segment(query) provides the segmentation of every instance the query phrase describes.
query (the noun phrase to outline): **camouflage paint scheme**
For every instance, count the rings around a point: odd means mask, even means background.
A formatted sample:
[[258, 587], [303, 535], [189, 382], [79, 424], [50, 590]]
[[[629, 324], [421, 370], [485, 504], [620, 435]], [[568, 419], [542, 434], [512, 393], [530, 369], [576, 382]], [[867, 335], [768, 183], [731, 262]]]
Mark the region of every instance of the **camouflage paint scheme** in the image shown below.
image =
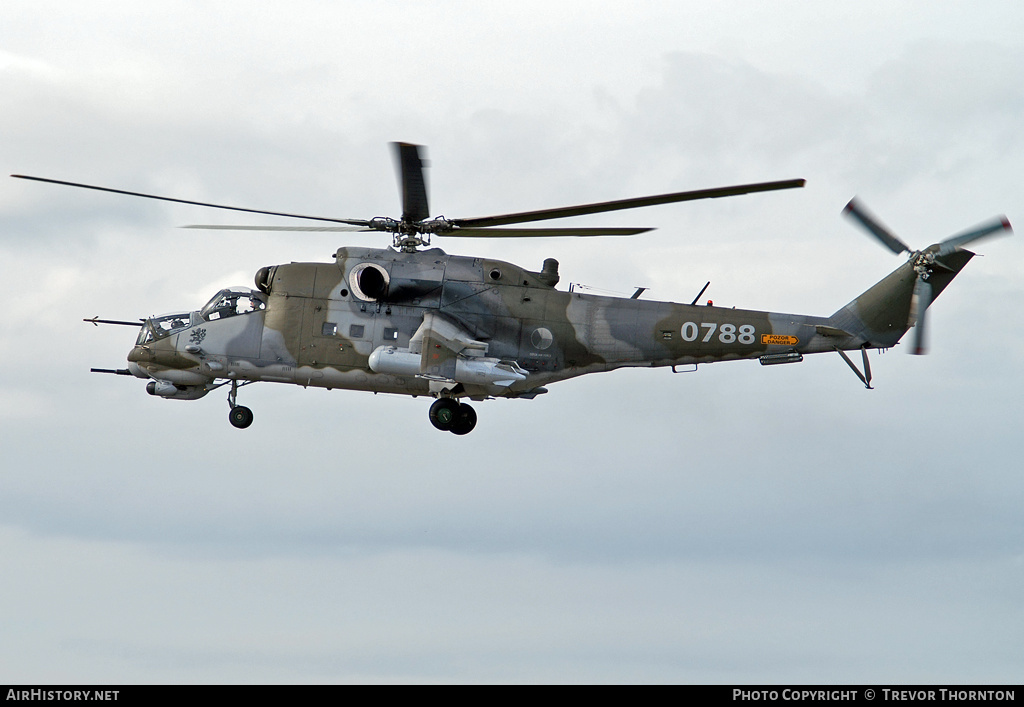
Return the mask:
[[[129, 358], [131, 374], [156, 381], [159, 395], [173, 399], [195, 399], [228, 381], [247, 382], [266, 381], [399, 394], [457, 398], [534, 397], [552, 383], [578, 376], [630, 366], [661, 367], [758, 358], [769, 354], [809, 353], [893, 347], [907, 331], [916, 274], [908, 261], [829, 318], [591, 295], [557, 290], [557, 263], [547, 260], [544, 271], [532, 272], [506, 262], [448, 255], [438, 248], [415, 252], [350, 247], [337, 250], [335, 263], [290, 263], [262, 269], [257, 275], [258, 290], [246, 291], [256, 309], [215, 319], [205, 310], [180, 314], [182, 326], [154, 335], [157, 317], [147, 321]], [[959, 250], [941, 257], [931, 279], [935, 299], [974, 254]], [[475, 362], [485, 373], [466, 372]]]
[[[638, 235], [650, 228], [564, 228], [521, 226], [538, 222], [666, 204], [804, 187], [803, 179], [735, 185], [473, 218], [430, 217], [421, 145], [393, 142], [402, 200], [401, 218], [345, 219], [234, 207], [25, 175], [11, 177], [203, 207], [332, 223], [328, 226], [193, 225], [189, 228], [243, 230], [383, 232], [393, 235], [393, 249], [340, 248], [333, 263], [294, 263], [263, 268], [255, 275], [257, 290], [230, 288], [217, 293], [201, 310], [145, 319], [126, 370], [92, 370], [148, 378], [147, 393], [171, 399], [196, 399], [229, 384], [230, 424], [242, 429], [253, 423], [252, 411], [236, 402], [240, 386], [262, 381], [435, 397], [428, 416], [435, 427], [461, 436], [472, 430], [477, 420], [473, 407], [457, 399], [533, 398], [558, 380], [630, 366], [663, 367], [757, 358], [764, 365], [800, 362], [805, 354], [838, 351], [867, 388], [872, 380], [866, 349], [892, 347], [914, 326], [912, 353], [925, 353], [925, 311], [974, 255], [962, 247], [981, 238], [1013, 230], [1003, 215], [916, 252], [903, 242], [854, 197], [843, 210], [895, 254], [910, 253], [908, 261], [829, 318], [642, 300], [606, 297], [556, 290], [558, 263], [549, 258], [538, 273], [501, 261], [447, 255], [439, 249], [421, 250], [433, 237], [518, 237]], [[844, 351], [861, 349], [864, 372], [860, 371]], [[137, 325], [94, 317], [90, 322]]]

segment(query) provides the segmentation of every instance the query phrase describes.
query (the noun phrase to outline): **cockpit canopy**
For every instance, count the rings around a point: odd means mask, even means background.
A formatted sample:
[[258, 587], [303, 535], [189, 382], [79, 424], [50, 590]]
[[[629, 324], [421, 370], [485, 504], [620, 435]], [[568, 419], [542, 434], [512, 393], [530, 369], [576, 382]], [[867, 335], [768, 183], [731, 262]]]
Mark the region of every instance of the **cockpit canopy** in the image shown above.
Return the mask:
[[242, 287], [234, 287], [221, 290], [208, 301], [201, 310], [194, 312], [181, 312], [156, 316], [147, 319], [142, 327], [136, 343], [140, 345], [160, 339], [206, 321], [212, 321], [240, 315], [248, 314], [265, 309], [266, 305], [265, 296], [257, 291]]
[[167, 337], [172, 334], [187, 328], [193, 323], [192, 319], [196, 313], [184, 312], [180, 312], [152, 317], [146, 320], [141, 329], [136, 344], [140, 345]]
[[211, 321], [239, 315], [247, 314], [264, 309], [266, 305], [263, 293], [243, 287], [232, 287], [221, 290], [209, 300], [199, 312], [202, 319], [206, 321]]

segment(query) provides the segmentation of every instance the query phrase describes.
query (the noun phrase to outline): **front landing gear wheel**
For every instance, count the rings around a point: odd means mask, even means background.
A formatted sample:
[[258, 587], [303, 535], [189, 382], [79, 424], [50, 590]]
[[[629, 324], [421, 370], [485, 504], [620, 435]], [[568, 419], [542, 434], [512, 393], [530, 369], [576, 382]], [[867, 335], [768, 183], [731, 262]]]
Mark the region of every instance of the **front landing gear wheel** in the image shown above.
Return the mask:
[[231, 408], [229, 415], [229, 422], [235, 427], [241, 429], [247, 428], [252, 424], [254, 416], [252, 412], [249, 408], [242, 406], [236, 406]]
[[440, 398], [431, 405], [429, 412], [429, 418], [434, 427], [443, 431], [449, 431], [455, 423], [460, 409], [460, 405], [456, 400], [449, 398]]
[[477, 416], [474, 409], [469, 404], [460, 404], [457, 414], [449, 430], [454, 434], [459, 435], [468, 434], [475, 427], [477, 420]]

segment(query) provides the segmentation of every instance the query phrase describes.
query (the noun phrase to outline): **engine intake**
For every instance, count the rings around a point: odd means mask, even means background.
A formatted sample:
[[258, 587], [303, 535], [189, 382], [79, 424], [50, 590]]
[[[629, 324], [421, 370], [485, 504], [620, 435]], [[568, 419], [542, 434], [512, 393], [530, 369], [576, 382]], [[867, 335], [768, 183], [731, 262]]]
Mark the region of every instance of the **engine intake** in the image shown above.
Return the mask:
[[384, 300], [387, 295], [390, 282], [390, 277], [387, 271], [379, 265], [374, 263], [361, 263], [352, 270], [349, 276], [349, 283], [354, 295], [361, 300], [372, 302]]
[[255, 276], [255, 284], [258, 289], [265, 294], [270, 294], [273, 281], [278, 266], [269, 266], [259, 269]]

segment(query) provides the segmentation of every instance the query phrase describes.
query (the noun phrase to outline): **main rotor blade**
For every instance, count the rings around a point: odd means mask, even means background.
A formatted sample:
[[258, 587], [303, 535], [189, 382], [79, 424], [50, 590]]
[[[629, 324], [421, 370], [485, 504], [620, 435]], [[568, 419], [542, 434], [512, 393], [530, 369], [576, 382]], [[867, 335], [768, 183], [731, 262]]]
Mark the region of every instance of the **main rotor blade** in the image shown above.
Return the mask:
[[346, 219], [323, 217], [236, 207], [174, 198], [72, 182], [25, 175], [14, 174], [9, 176], [16, 178], [113, 193], [178, 203], [250, 213], [340, 223], [362, 226], [370, 224], [365, 220]]
[[425, 163], [421, 158], [418, 145], [398, 142], [392, 142], [394, 153], [399, 170], [402, 196], [402, 220], [408, 222], [418, 222], [429, 218], [429, 208], [423, 168]]
[[630, 236], [655, 230], [651, 228], [508, 228], [471, 228], [460, 228], [450, 231], [441, 231], [437, 235], [447, 237], [551, 237], [568, 236], [579, 237], [602, 236]]
[[462, 219], [452, 219], [451, 222], [460, 227], [488, 227], [592, 214], [678, 202], [711, 198], [717, 198], [759, 192], [803, 187], [806, 181], [802, 179], [732, 186], [635, 198], [590, 204], [492, 216]]
[[373, 229], [360, 226], [260, 226], [238, 225], [191, 224], [180, 228], [193, 229], [217, 230], [258, 231], [289, 231], [312, 232], [372, 232]]
[[910, 317], [914, 332], [913, 346], [910, 353], [916, 355], [922, 355], [927, 353], [926, 338], [926, 312], [932, 301], [932, 286], [928, 281], [923, 279], [919, 276], [916, 280], [912, 298]]
[[907, 245], [887, 228], [854, 197], [844, 208], [844, 213], [856, 220], [885, 245], [897, 254], [912, 251]]
[[968, 243], [994, 235], [1002, 235], [1002, 232], [1012, 233], [1012, 227], [1005, 216], [1000, 216], [983, 223], [967, 232], [950, 237], [939, 244], [938, 256], [948, 255]]

